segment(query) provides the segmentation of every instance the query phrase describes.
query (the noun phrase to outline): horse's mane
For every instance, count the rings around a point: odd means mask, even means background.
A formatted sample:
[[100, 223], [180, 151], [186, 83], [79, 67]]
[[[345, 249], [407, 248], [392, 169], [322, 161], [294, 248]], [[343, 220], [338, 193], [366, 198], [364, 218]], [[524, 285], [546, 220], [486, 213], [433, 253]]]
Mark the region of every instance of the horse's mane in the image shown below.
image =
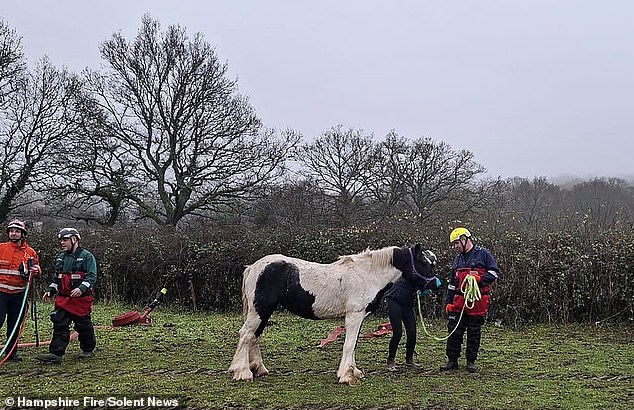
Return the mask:
[[341, 263], [348, 263], [353, 262], [355, 258], [371, 258], [374, 264], [380, 267], [384, 267], [388, 266], [392, 264], [393, 252], [396, 247], [390, 246], [377, 250], [372, 250], [368, 248], [364, 251], [354, 255], [345, 255], [338, 258]]

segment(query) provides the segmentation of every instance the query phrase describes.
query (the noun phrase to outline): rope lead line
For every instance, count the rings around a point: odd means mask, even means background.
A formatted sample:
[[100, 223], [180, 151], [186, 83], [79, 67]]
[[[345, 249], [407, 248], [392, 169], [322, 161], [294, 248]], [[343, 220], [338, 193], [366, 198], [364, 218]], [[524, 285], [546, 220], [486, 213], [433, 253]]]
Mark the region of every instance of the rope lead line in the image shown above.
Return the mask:
[[458, 320], [453, 330], [445, 337], [437, 337], [429, 333], [425, 325], [425, 322], [423, 318], [420, 299], [420, 295], [417, 295], [418, 310], [423, 329], [426, 335], [438, 341], [442, 341], [446, 340], [454, 333], [461, 321], [465, 308], [472, 309], [476, 301], [481, 300], [481, 293], [477, 281], [473, 275], [467, 275], [462, 284], [460, 289], [464, 296], [465, 300]]

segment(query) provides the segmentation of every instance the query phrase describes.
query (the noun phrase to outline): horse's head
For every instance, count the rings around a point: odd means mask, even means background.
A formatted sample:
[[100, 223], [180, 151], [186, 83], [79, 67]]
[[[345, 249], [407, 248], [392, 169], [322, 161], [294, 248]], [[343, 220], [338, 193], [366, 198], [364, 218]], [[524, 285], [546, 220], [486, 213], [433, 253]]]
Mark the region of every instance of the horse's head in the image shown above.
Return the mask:
[[430, 250], [426, 249], [420, 244], [416, 244], [408, 247], [401, 248], [401, 255], [398, 261], [399, 266], [396, 266], [402, 273], [406, 280], [410, 281], [416, 287], [420, 289], [426, 288], [432, 281], [436, 282], [436, 277], [434, 271], [437, 259], [434, 253]]

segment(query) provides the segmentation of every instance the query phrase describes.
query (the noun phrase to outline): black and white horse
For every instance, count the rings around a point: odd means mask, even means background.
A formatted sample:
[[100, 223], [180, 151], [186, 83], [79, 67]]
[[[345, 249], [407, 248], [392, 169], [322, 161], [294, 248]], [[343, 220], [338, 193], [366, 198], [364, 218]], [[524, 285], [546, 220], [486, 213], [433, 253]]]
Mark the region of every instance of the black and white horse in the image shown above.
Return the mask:
[[419, 245], [409, 247], [388, 247], [377, 250], [367, 250], [359, 254], [343, 256], [332, 264], [320, 264], [278, 254], [265, 256], [246, 268], [243, 275], [242, 294], [244, 323], [239, 332], [239, 341], [229, 371], [233, 373], [233, 380], [253, 380], [254, 376], [268, 375], [268, 371], [263, 363], [259, 343], [259, 339], [271, 315], [279, 304], [291, 312], [308, 319], [319, 319], [345, 317], [346, 336], [343, 348], [343, 353], [337, 373], [340, 383], [353, 384], [364, 375], [356, 366], [354, 352], [362, 322], [367, 315], [377, 309], [385, 292], [402, 275], [419, 287], [433, 278], [433, 270], [436, 260], [435, 254]]

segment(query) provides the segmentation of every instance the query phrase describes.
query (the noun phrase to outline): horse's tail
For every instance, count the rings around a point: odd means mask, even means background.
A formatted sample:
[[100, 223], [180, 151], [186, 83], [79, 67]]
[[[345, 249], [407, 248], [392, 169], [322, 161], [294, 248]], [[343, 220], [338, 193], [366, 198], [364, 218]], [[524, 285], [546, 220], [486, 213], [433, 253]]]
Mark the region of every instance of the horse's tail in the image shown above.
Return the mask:
[[243, 315], [243, 320], [245, 320], [248, 312], [248, 302], [246, 292], [246, 283], [249, 275], [250, 269], [250, 265], [246, 265], [246, 267], [243, 273], [242, 286], [242, 293]]

